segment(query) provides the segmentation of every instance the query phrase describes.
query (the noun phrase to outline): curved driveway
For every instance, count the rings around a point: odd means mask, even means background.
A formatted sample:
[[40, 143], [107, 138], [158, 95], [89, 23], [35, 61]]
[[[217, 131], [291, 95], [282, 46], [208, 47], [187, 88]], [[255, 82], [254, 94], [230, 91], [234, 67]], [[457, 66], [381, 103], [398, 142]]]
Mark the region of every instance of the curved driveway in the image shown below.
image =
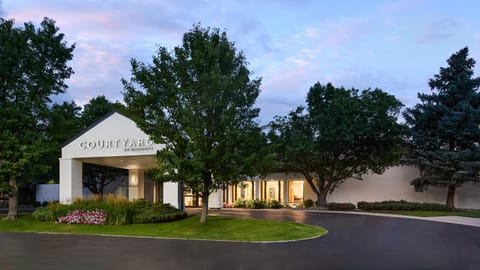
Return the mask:
[[480, 228], [453, 224], [398, 218], [330, 213], [321, 213], [287, 210], [258, 211], [254, 210], [217, 210], [210, 213], [218, 215], [290, 220], [326, 227], [330, 233], [319, 238], [302, 241], [282, 243], [246, 243], [138, 238], [18, 233], [0, 233], [0, 269], [138, 269], [450, 269], [480, 269]]

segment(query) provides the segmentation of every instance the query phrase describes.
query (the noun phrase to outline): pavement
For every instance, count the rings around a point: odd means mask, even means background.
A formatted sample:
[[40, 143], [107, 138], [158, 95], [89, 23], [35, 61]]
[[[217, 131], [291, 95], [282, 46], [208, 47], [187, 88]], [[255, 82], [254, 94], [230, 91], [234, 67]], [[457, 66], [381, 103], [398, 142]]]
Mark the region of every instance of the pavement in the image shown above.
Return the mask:
[[[273, 243], [220, 242], [216, 241], [117, 237], [28, 233], [0, 233], [0, 261], [2, 270], [33, 269], [89, 269], [252, 269], [449, 269], [480, 269], [480, 227], [470, 226], [412, 218], [360, 214], [356, 213], [339, 213], [285, 209], [271, 210], [222, 209], [210, 210], [210, 214], [219, 216], [293, 221], [325, 227], [329, 232], [320, 238], [291, 242]], [[190, 213], [198, 213], [201, 209], [188, 209]]]
[[[27, 206], [20, 206], [18, 210], [18, 213], [21, 214], [33, 213], [34, 212], [36, 208], [35, 207]], [[0, 214], [8, 214], [8, 208], [0, 208]]]

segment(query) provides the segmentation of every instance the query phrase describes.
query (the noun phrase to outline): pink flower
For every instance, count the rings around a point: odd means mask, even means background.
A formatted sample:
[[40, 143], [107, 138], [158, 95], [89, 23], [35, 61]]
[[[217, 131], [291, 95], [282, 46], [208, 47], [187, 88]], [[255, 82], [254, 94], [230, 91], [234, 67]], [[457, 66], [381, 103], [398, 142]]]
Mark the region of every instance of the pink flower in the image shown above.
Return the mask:
[[83, 224], [100, 225], [104, 225], [106, 222], [106, 216], [105, 212], [101, 209], [97, 209], [93, 210], [89, 210], [85, 211], [81, 210], [76, 210], [68, 212], [66, 216], [59, 217], [59, 219], [54, 223], [59, 224], [63, 223], [72, 224]]

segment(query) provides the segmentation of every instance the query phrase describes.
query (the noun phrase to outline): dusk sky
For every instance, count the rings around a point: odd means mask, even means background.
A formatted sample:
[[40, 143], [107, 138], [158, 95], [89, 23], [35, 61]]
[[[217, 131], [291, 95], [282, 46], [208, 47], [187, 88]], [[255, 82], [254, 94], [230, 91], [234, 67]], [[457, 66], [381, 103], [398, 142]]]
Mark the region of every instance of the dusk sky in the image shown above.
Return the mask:
[[[480, 62], [480, 2], [475, 0], [443, 1], [439, 0], [385, 1], [355, 1], [259, 0], [249, 1], [217, 0], [168, 1], [150, 0], [113, 1], [23, 0], [0, 0], [0, 17], [14, 19], [19, 26], [26, 21], [38, 23], [45, 17], [53, 18], [69, 43], [75, 43], [74, 60], [70, 63], [76, 73], [68, 80], [69, 90], [60, 99], [73, 100], [81, 106], [97, 95], [104, 95], [112, 101], [123, 100], [121, 78], [130, 78], [130, 58], [150, 63], [158, 45], [171, 49], [181, 44], [182, 35], [198, 22], [204, 27], [216, 27], [226, 30], [229, 40], [235, 42], [236, 48], [244, 52], [255, 77], [263, 77], [261, 89], [256, 106], [261, 108], [261, 123], [266, 124], [275, 115], [284, 115], [298, 106], [304, 104], [309, 87], [318, 81], [324, 84], [331, 82], [336, 86], [353, 87], [360, 89], [379, 88], [394, 95], [409, 107], [417, 102], [417, 92], [429, 92], [428, 80], [444, 66], [448, 57], [465, 46], [469, 47], [471, 57]], [[477, 63], [475, 76], [479, 76], [480, 63]]]

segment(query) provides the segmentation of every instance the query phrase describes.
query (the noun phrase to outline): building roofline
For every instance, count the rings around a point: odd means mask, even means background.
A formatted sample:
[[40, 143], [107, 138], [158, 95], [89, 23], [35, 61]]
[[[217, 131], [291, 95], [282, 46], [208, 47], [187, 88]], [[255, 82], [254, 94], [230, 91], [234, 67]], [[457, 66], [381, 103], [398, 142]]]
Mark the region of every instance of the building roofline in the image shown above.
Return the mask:
[[130, 118], [121, 113], [116, 110], [113, 110], [103, 116], [87, 127], [85, 128], [73, 137], [61, 145], [60, 147], [63, 148], [87, 132], [92, 129], [99, 124], [111, 116], [116, 113], [121, 115], [129, 119], [131, 119]]

